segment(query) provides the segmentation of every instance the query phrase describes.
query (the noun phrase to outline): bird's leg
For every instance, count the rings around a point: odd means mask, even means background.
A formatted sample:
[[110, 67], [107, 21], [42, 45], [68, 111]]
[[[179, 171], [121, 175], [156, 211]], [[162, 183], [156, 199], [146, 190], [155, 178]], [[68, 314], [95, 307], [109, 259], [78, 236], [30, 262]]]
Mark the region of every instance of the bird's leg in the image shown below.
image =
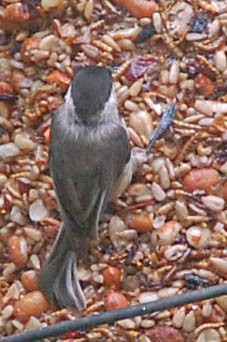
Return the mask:
[[176, 101], [172, 102], [165, 113], [163, 114], [161, 119], [156, 128], [152, 134], [147, 147], [146, 150], [146, 155], [149, 155], [153, 147], [157, 140], [161, 139], [165, 133], [169, 128], [171, 125], [173, 121], [178, 107]]
[[177, 105], [176, 101], [175, 101], [170, 104], [170, 105], [166, 112], [163, 114], [161, 119], [156, 128], [153, 132], [149, 140], [148, 146], [145, 150], [140, 148], [133, 148], [132, 151], [132, 155], [133, 173], [145, 162], [147, 161], [149, 155], [157, 140], [161, 139], [165, 133], [169, 128], [174, 120], [175, 114], [177, 110]]

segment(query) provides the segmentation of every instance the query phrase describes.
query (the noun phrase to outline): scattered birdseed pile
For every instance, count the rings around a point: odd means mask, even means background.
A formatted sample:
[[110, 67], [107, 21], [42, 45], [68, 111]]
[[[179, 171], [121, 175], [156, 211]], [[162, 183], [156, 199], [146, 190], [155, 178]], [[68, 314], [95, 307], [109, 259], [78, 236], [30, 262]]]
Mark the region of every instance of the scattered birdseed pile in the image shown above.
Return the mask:
[[[126, 191], [100, 224], [100, 237], [98, 243], [92, 245], [88, 262], [79, 266], [80, 279], [89, 304], [83, 315], [114, 309], [167, 297], [227, 281], [227, 177], [227, 62], [226, 58], [227, 16], [227, 1], [196, 1], [95, 0], [25, 0], [21, 1], [1, 0], [0, 5], [0, 73], [0, 251], [1, 270], [0, 283], [0, 332], [3, 336], [44, 326], [80, 316], [74, 312], [50, 307], [37, 285], [36, 279], [60, 226], [60, 218], [49, 170], [48, 147], [50, 136], [50, 122], [55, 109], [62, 104], [64, 95], [75, 73], [81, 65], [106, 65], [112, 70], [120, 111], [127, 123], [132, 146], [145, 147], [152, 132], [169, 104], [176, 98], [178, 109], [172, 128], [156, 145], [149, 162], [139, 169]], [[140, 342], [227, 341], [227, 296], [132, 319], [126, 319], [111, 325], [104, 325], [85, 332], [73, 332], [53, 341]]]

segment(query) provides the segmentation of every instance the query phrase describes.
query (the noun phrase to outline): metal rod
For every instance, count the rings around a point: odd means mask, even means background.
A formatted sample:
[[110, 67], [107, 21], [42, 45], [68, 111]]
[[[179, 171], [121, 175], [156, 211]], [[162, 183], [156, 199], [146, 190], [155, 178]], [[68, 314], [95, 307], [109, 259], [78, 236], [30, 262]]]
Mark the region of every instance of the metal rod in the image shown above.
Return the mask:
[[68, 332], [79, 330], [82, 331], [103, 324], [109, 324], [119, 320], [153, 313], [159, 311], [168, 309], [199, 301], [221, 296], [223, 295], [227, 295], [227, 284], [223, 284], [217, 285], [204, 289], [201, 289], [188, 293], [143, 304], [131, 306], [127, 308], [113, 311], [104, 312], [100, 314], [91, 315], [77, 320], [64, 321], [54, 325], [26, 332], [5, 337], [0, 340], [0, 342], [31, 342], [46, 338], [59, 336]]

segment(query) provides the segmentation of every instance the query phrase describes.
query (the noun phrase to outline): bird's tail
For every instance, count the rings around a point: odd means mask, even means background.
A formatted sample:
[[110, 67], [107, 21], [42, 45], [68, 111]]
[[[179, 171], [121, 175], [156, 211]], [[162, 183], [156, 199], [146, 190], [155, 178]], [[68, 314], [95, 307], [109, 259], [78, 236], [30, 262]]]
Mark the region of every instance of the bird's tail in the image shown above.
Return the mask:
[[38, 283], [40, 287], [43, 291], [49, 301], [53, 304], [57, 304], [61, 307], [75, 307], [81, 312], [86, 306], [86, 300], [80, 285], [77, 273], [77, 264], [76, 266], [77, 258], [77, 252], [70, 248], [71, 243], [68, 240], [64, 225], [63, 225], [60, 230], [51, 251], [49, 256], [39, 276]]

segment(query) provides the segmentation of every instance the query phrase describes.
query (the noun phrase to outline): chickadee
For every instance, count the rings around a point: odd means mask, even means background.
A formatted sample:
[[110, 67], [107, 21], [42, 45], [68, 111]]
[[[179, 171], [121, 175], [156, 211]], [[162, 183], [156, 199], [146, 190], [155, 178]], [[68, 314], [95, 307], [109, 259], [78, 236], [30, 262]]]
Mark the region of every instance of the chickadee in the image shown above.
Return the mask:
[[[109, 202], [117, 198], [131, 181], [133, 171], [146, 160], [150, 150], [136, 150], [131, 151], [126, 126], [118, 114], [117, 103], [111, 73], [106, 67], [86, 66], [78, 71], [65, 97], [65, 102], [56, 112], [52, 121], [50, 149], [51, 172], [63, 222], [49, 256], [40, 274], [38, 281], [39, 285], [51, 303], [57, 304], [61, 307], [75, 307], [80, 311], [86, 307], [86, 300], [80, 285], [77, 272], [77, 258], [82, 258], [87, 249], [89, 241], [98, 239], [98, 225], [100, 217]], [[161, 132], [168, 128], [173, 117], [174, 107], [169, 112], [168, 119], [161, 127]], [[160, 136], [155, 133], [156, 137], [149, 145], [149, 149]]]

